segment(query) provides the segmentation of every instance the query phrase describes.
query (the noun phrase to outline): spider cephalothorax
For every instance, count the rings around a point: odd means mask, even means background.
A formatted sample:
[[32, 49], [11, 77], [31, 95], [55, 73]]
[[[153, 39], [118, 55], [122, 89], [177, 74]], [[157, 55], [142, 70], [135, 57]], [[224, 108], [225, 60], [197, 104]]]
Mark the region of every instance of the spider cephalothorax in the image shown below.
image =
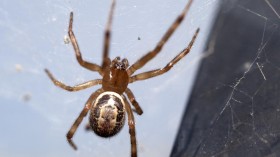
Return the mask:
[[143, 112], [131, 90], [128, 88], [128, 84], [136, 81], [143, 80], [158, 76], [170, 70], [173, 66], [175, 64], [187, 54], [188, 54], [199, 32], [198, 28], [188, 46], [184, 49], [164, 67], [159, 69], [149, 71], [134, 75], [133, 75], [135, 71], [141, 68], [158, 54], [164, 45], [183, 20], [193, 0], [189, 0], [189, 2], [184, 9], [164, 35], [155, 48], [146, 54], [133, 64], [130, 67], [127, 59], [121, 59], [118, 57], [111, 61], [109, 57], [109, 53], [111, 30], [111, 26], [114, 8], [115, 6], [115, 0], [113, 0], [105, 33], [104, 41], [103, 60], [101, 66], [83, 60], [76, 38], [72, 29], [73, 21], [73, 13], [71, 11], [68, 32], [78, 63], [83, 67], [89, 70], [98, 72], [103, 78], [93, 80], [71, 87], [55, 79], [51, 73], [46, 68], [45, 71], [54, 84], [68, 91], [77, 91], [97, 85], [102, 85], [101, 88], [91, 94], [79, 116], [71, 127], [66, 136], [68, 141], [73, 148], [77, 149], [76, 145], [73, 143], [72, 138], [81, 122], [88, 112], [90, 110], [89, 122], [92, 129], [97, 135], [104, 137], [109, 137], [118, 133], [123, 126], [125, 119], [125, 113], [127, 113], [131, 145], [131, 157], [137, 157], [137, 150], [135, 130], [135, 124], [134, 117], [131, 106], [129, 103], [130, 102], [134, 108], [134, 111], [140, 116]]
[[126, 70], [128, 67], [128, 63], [127, 59], [122, 59], [124, 60], [120, 61], [120, 57], [116, 57], [111, 63], [104, 71], [102, 83], [102, 88], [106, 91], [112, 91], [121, 94], [126, 90], [129, 82], [129, 76]]

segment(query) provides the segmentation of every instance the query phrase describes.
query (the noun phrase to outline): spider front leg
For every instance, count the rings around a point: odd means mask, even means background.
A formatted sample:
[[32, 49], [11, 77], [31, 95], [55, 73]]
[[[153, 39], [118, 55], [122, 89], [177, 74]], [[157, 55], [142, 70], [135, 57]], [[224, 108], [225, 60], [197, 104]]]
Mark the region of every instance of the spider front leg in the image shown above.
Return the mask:
[[145, 55], [137, 61], [131, 66], [130, 66], [128, 70], [127, 70], [130, 77], [136, 70], [137, 70], [141, 68], [148, 62], [156, 56], [161, 50], [164, 45], [168, 40], [177, 28], [180, 25], [189, 9], [191, 5], [193, 0], [189, 0], [188, 4], [187, 4], [182, 12], [173, 23], [169, 28], [167, 31], [158, 43], [154, 49]]
[[125, 104], [126, 111], [128, 116], [128, 120], [129, 130], [131, 142], [131, 157], [137, 157], [137, 143], [136, 139], [135, 126], [135, 122], [133, 113], [129, 103], [128, 102], [125, 96], [122, 96], [124, 100]]
[[70, 39], [75, 52], [76, 58], [79, 64], [83, 67], [92, 71], [97, 71], [102, 77], [103, 73], [102, 69], [99, 65], [85, 61], [83, 59], [77, 42], [76, 38], [72, 29], [73, 21], [73, 12], [71, 12], [70, 15], [69, 26], [68, 30], [68, 34]]
[[50, 74], [49, 70], [45, 69], [45, 71], [54, 84], [59, 87], [68, 91], [77, 91], [88, 88], [95, 85], [102, 84], [102, 80], [100, 79], [93, 80], [77, 85], [73, 86], [73, 87], [65, 85], [65, 84], [55, 79], [51, 73]]
[[105, 67], [109, 66], [110, 62], [109, 53], [110, 44], [111, 34], [111, 27], [113, 18], [113, 14], [115, 6], [115, 0], [112, 0], [112, 2], [110, 10], [109, 17], [107, 23], [106, 29], [104, 35], [104, 41], [103, 54], [102, 69], [107, 68]]
[[187, 48], [186, 48], [173, 59], [163, 68], [162, 69], [158, 69], [142, 73], [135, 75], [131, 77], [130, 78], [129, 83], [135, 82], [135, 81], [148, 79], [152, 77], [153, 77], [166, 73], [168, 71], [179, 61], [186, 55], [189, 53], [192, 47], [199, 32], [199, 28], [198, 28], [192, 38], [192, 39]]
[[75, 151], [76, 149], [77, 151], [77, 148], [73, 141], [72, 142], [72, 138], [81, 122], [82, 122], [83, 118], [86, 116], [92, 105], [92, 102], [96, 99], [99, 94], [103, 92], [103, 89], [99, 89], [91, 95], [87, 101], [85, 106], [81, 112], [78, 118], [77, 118], [68, 132], [66, 136], [69, 143]]
[[125, 91], [125, 92], [133, 106], [135, 107], [135, 110], [138, 115], [142, 115], [143, 113], [143, 111], [136, 100], [134, 95], [130, 89], [128, 87]]

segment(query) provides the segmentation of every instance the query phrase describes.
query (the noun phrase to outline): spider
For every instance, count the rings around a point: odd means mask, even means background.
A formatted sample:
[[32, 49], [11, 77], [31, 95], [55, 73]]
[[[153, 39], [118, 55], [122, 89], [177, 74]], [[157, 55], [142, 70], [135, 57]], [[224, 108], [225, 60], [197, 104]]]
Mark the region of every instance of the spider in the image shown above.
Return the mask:
[[[44, 69], [48, 76], [55, 85], [67, 91], [78, 91], [97, 85], [102, 85], [101, 88], [91, 94], [80, 114], [71, 127], [66, 136], [67, 139], [70, 145], [76, 150], [77, 148], [72, 139], [72, 138], [83, 119], [90, 110], [89, 120], [89, 124], [92, 130], [98, 135], [102, 137], [110, 137], [116, 134], [120, 131], [124, 124], [126, 114], [127, 112], [129, 130], [131, 145], [131, 157], [137, 157], [137, 151], [135, 127], [135, 122], [133, 112], [134, 111], [140, 116], [143, 112], [136, 99], [132, 91], [128, 88], [128, 84], [137, 81], [144, 80], [161, 75], [168, 71], [181, 59], [188, 54], [199, 32], [199, 27], [195, 32], [188, 46], [184, 49], [163, 68], [149, 71], [134, 75], [133, 75], [135, 71], [141, 68], [158, 54], [164, 45], [182, 21], [190, 7], [192, 0], [189, 1], [182, 12], [173, 23], [156, 46], [156, 47], [130, 66], [128, 60], [125, 58], [121, 60], [121, 58], [117, 57], [111, 61], [109, 57], [109, 53], [111, 34], [111, 27], [116, 0], [112, 0], [111, 6], [104, 36], [103, 59], [101, 67], [100, 65], [83, 60], [76, 38], [72, 29], [73, 21], [73, 12], [70, 13], [70, 18], [68, 32], [69, 37], [75, 52], [76, 58], [80, 66], [92, 71], [97, 72], [102, 76], [102, 79], [97, 79], [73, 86], [68, 86], [54, 78], [48, 69]], [[129, 102], [135, 107], [132, 109]]]

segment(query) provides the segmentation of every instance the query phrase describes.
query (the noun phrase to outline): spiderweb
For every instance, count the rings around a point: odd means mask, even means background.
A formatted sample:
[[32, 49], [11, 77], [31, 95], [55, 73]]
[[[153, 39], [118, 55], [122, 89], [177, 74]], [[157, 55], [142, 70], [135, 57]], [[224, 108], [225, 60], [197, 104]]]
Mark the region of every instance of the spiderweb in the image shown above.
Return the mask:
[[[197, 81], [198, 87], [194, 89], [190, 102], [189, 112], [186, 112], [186, 118], [182, 124], [182, 129], [178, 135], [178, 139], [173, 156], [279, 156], [279, 95], [279, 52], [279, 2], [271, 0], [259, 1], [248, 1], [224, 1], [219, 16], [219, 20], [216, 24], [212, 35], [210, 38], [208, 54], [201, 67], [201, 71]], [[186, 140], [178, 140], [185, 138]]]

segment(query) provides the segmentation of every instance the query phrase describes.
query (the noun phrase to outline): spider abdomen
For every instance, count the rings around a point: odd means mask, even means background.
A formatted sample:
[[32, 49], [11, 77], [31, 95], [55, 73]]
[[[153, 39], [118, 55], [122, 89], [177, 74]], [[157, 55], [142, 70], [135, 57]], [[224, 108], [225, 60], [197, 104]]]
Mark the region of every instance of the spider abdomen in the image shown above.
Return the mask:
[[90, 115], [89, 117], [90, 125], [93, 131], [98, 135], [102, 137], [108, 137], [112, 136], [116, 134], [120, 131], [123, 126], [125, 119], [125, 111], [124, 102], [121, 96], [118, 94], [114, 92], [104, 92], [98, 96], [91, 109]]

